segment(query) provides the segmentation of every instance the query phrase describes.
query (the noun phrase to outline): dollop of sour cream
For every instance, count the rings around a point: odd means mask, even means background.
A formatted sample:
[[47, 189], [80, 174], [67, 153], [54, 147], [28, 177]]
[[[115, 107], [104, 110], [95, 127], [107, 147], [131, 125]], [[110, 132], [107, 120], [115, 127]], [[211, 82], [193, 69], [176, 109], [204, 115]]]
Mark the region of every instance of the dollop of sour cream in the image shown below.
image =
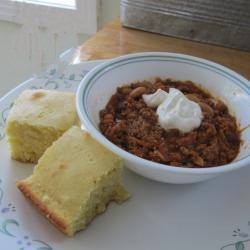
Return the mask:
[[158, 119], [159, 123], [164, 130], [173, 129], [177, 129], [184, 133], [189, 132], [196, 128], [200, 126], [202, 119], [202, 112], [199, 104], [190, 100], [179, 90], [174, 88], [170, 88], [168, 93], [160, 89], [158, 89], [155, 93], [148, 95], [145, 94], [142, 96], [145, 103], [150, 107], [157, 107], [156, 113], [158, 114]]
[[147, 106], [154, 108], [158, 107], [161, 103], [163, 103], [166, 98], [168, 94], [168, 93], [161, 89], [157, 89], [157, 91], [155, 93], [147, 95], [145, 94], [144, 93], [143, 98], [144, 102], [148, 105]]

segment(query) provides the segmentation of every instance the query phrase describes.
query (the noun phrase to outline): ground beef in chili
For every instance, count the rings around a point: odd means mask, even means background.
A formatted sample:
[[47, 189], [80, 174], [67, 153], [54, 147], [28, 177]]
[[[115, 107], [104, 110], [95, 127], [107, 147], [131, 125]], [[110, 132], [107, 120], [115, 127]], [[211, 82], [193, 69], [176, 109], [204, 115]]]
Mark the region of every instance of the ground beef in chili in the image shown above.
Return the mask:
[[[180, 166], [193, 168], [218, 166], [229, 163], [237, 156], [240, 146], [240, 133], [235, 118], [230, 114], [226, 105], [221, 101], [212, 97], [209, 93], [203, 90], [190, 81], [183, 82], [170, 79], [163, 80], [157, 79], [153, 82], [144, 81], [135, 83], [117, 88], [116, 92], [111, 98], [104, 109], [100, 113], [100, 130], [108, 139], [118, 146], [125, 150], [142, 158], [156, 162], [176, 166]], [[178, 129], [165, 130], [159, 125], [156, 110], [147, 106], [142, 98], [142, 94], [152, 94], [159, 88], [168, 92], [170, 87], [179, 89], [191, 100], [199, 103], [203, 113], [203, 119], [200, 127], [188, 133], [181, 133]]]

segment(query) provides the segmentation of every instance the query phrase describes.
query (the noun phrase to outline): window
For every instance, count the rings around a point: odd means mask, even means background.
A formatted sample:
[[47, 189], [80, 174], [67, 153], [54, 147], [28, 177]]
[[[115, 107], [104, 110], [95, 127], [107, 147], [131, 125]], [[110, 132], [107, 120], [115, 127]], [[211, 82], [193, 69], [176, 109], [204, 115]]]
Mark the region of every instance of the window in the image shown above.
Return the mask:
[[22, 25], [31, 26], [35, 26], [43, 28], [48, 28], [62, 32], [73, 31], [77, 33], [88, 34], [90, 35], [96, 33], [98, 26], [98, 13], [100, 6], [100, 0], [0, 0], [0, 20], [4, 20], [17, 23]]
[[70, 9], [76, 9], [76, 1], [74, 0], [11, 0], [13, 1], [32, 4], [42, 5], [54, 7]]
[[[51, 64], [55, 62], [61, 53], [70, 47], [76, 47], [84, 41], [84, 39], [95, 33], [98, 26], [98, 12], [100, 8], [99, 4], [100, 0], [21, 0], [0, 0], [0, 29], [4, 30], [5, 34], [1, 34], [0, 54], [6, 56], [8, 61], [6, 71], [6, 79], [9, 79], [8, 73], [11, 67], [15, 73], [11, 80], [19, 81], [28, 77], [34, 72], [38, 73], [42, 71]], [[8, 48], [6, 54], [4, 48]], [[23, 65], [18, 67], [15, 65]]]

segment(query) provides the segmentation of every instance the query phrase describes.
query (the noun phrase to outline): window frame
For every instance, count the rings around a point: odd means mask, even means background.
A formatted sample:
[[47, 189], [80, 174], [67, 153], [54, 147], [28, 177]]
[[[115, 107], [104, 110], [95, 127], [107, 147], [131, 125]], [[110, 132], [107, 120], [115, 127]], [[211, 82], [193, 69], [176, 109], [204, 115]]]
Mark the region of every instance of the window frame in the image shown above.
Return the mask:
[[[74, 7], [70, 5], [64, 4], [60, 4], [61, 0], [12, 0], [12, 1], [19, 2], [23, 2], [31, 4], [41, 5], [54, 7], [70, 9], [75, 9], [75, 5]], [[71, 0], [69, 1], [74, 1], [74, 2], [76, 6], [76, 0]], [[57, 3], [55, 3], [55, 1], [59, 2]]]

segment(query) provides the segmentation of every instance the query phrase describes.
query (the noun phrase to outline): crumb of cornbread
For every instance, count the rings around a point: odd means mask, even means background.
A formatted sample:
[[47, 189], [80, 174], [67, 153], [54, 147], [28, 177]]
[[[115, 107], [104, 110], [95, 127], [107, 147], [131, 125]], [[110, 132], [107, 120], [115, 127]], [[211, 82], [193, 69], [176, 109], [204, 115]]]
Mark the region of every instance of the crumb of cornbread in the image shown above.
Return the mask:
[[32, 175], [26, 179], [17, 182], [17, 186], [56, 227], [69, 236], [73, 236], [76, 232], [85, 228], [97, 214], [104, 212], [108, 203], [112, 200], [120, 203], [129, 198], [129, 195], [120, 183], [120, 177], [122, 169], [122, 160], [97, 142], [86, 132], [82, 131], [79, 127], [74, 126], [48, 148], [38, 162]]
[[40, 90], [26, 90], [18, 97], [13, 106], [8, 117], [6, 131], [11, 152], [11, 158], [24, 162], [36, 163], [46, 149], [68, 129], [74, 124], [78, 123], [78, 119], [75, 106], [75, 95], [72, 93], [44, 90], [38, 89]]

